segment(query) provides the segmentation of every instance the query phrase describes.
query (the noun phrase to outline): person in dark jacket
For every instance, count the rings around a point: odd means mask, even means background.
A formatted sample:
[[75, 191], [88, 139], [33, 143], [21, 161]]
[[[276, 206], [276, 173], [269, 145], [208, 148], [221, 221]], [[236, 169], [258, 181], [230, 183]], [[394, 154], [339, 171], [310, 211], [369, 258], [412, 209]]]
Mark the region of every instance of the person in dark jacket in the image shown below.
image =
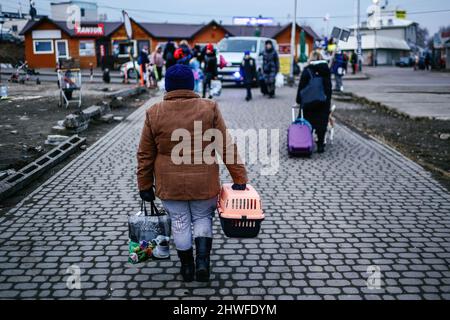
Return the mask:
[[357, 69], [358, 67], [358, 54], [357, 56], [356, 52], [352, 52], [350, 60], [352, 69], [352, 74], [356, 74]]
[[146, 46], [140, 51], [138, 59], [138, 63], [140, 67], [140, 76], [142, 77], [143, 81], [147, 80], [147, 74], [148, 66], [150, 63], [149, 54], [149, 50], [147, 46]]
[[192, 58], [192, 52], [190, 47], [187, 41], [186, 40], [182, 40], [178, 49], [176, 50], [174, 55], [178, 65], [179, 64], [189, 65], [189, 63]]
[[[324, 153], [324, 141], [330, 114], [332, 90], [331, 73], [326, 60], [324, 60], [320, 52], [314, 51], [311, 55], [308, 66], [302, 72], [297, 94], [297, 98], [296, 101], [303, 109], [304, 118], [309, 121], [316, 132], [318, 140], [317, 144], [318, 148], [317, 149], [318, 153]], [[309, 104], [305, 106], [302, 105], [301, 92], [309, 83], [311, 79], [311, 74], [322, 78], [324, 88], [324, 92], [327, 98], [325, 102], [321, 103]]]
[[212, 99], [212, 96], [210, 92], [211, 88], [211, 81], [217, 78], [218, 74], [218, 64], [217, 59], [213, 45], [210, 42], [206, 47], [206, 54], [204, 58], [203, 74], [204, 74], [203, 88], [203, 92], [202, 97], [205, 98], [207, 88], [209, 91], [209, 99]]
[[335, 77], [335, 86], [334, 90], [338, 92], [342, 92], [343, 90], [343, 78], [345, 74], [346, 64], [345, 58], [344, 54], [340, 51], [337, 51], [334, 55], [333, 57], [331, 69]]
[[263, 72], [269, 97], [273, 98], [275, 94], [275, 86], [276, 76], [279, 71], [279, 60], [278, 55], [275, 49], [271, 40], [267, 40], [265, 43], [265, 50], [263, 53]]
[[170, 40], [169, 40], [166, 45], [164, 49], [163, 56], [164, 61], [165, 59], [165, 64], [166, 70], [168, 69], [175, 64], [176, 64], [176, 60], [174, 54], [176, 49], [174, 43]]
[[257, 75], [256, 72], [256, 64], [255, 59], [250, 56], [250, 51], [245, 51], [243, 60], [241, 64], [240, 69], [241, 78], [243, 81], [246, 88], [247, 94], [245, 99], [246, 101], [250, 101], [252, 99], [252, 95], [251, 88], [253, 84], [256, 80]]

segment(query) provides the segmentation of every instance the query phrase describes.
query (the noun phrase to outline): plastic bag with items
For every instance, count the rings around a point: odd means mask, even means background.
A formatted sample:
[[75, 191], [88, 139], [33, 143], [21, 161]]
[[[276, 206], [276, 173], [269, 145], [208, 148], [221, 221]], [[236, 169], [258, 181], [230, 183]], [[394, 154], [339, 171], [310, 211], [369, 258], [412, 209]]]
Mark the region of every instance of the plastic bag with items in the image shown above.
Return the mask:
[[171, 222], [170, 218], [163, 209], [158, 209], [155, 204], [151, 201], [151, 212], [149, 216], [144, 201], [141, 204], [141, 209], [137, 214], [129, 216], [128, 220], [129, 236], [130, 241], [129, 246], [129, 262], [133, 264], [144, 261], [150, 258], [162, 259], [166, 259], [170, 257], [169, 247], [169, 243], [171, 232]]
[[221, 95], [222, 87], [222, 82], [219, 80], [212, 80], [211, 83], [211, 95], [214, 96], [219, 96]]

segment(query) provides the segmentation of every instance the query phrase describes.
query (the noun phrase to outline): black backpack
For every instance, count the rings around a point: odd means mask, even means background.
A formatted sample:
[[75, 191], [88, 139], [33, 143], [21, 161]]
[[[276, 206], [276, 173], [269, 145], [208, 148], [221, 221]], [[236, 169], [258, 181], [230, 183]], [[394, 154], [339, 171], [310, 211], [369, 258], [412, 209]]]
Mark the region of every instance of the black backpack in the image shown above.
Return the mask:
[[300, 91], [301, 100], [301, 104], [303, 108], [306, 106], [318, 103], [322, 103], [326, 102], [327, 98], [324, 88], [323, 82], [323, 78], [317, 75], [313, 72], [311, 72], [309, 68], [306, 68], [310, 76], [309, 84], [304, 88]]

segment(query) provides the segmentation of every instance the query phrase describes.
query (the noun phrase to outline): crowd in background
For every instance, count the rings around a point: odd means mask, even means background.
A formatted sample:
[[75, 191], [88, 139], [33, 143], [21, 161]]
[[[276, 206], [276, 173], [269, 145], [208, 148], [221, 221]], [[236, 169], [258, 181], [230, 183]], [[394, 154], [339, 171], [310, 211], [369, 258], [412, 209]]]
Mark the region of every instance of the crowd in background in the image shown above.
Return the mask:
[[193, 72], [195, 83], [194, 91], [200, 94], [205, 98], [208, 95], [211, 99], [211, 83], [218, 78], [218, 69], [223, 67], [227, 64], [220, 55], [219, 60], [213, 44], [210, 43], [203, 47], [197, 43], [192, 48], [186, 40], [181, 40], [178, 46], [174, 41], [169, 40], [164, 46], [158, 45], [152, 53], [149, 53], [148, 47], [144, 47], [139, 54], [138, 63], [141, 69], [141, 73], [145, 79], [146, 84], [150, 87], [155, 86], [163, 77], [164, 70], [168, 70], [171, 66], [178, 64], [189, 66]]

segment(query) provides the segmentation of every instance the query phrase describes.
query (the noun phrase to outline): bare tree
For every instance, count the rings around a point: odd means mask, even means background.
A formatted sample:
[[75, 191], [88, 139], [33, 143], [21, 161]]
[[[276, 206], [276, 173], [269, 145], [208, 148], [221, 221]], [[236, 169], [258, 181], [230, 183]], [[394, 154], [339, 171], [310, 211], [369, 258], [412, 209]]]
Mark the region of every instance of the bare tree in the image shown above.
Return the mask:
[[424, 47], [427, 45], [427, 41], [429, 36], [429, 32], [427, 28], [425, 27], [423, 28], [419, 26], [417, 29], [417, 45], [420, 47]]

